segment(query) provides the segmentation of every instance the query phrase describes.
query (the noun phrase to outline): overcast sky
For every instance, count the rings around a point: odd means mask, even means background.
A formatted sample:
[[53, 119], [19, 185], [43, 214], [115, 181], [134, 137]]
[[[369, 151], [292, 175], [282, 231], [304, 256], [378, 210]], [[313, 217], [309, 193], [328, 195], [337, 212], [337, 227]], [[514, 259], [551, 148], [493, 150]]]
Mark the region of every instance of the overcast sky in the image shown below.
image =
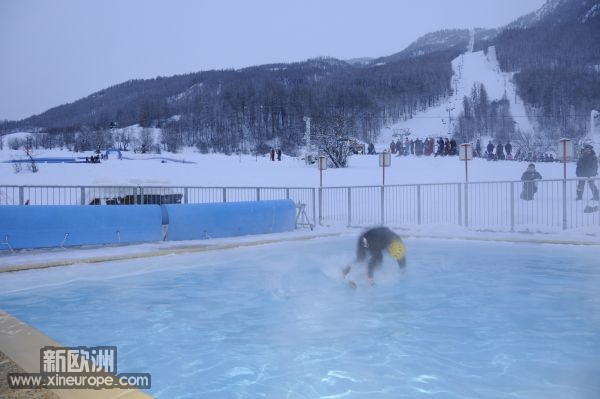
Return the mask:
[[439, 29], [481, 27], [489, 28], [501, 26], [524, 14], [538, 9], [546, 0], [164, 0], [0, 0], [0, 119], [19, 119], [40, 113], [52, 107], [79, 99], [101, 89], [130, 79], [163, 76], [213, 69], [236, 68], [267, 63], [299, 61], [318, 56], [331, 56], [342, 59], [385, 56], [400, 51], [420, 36]]

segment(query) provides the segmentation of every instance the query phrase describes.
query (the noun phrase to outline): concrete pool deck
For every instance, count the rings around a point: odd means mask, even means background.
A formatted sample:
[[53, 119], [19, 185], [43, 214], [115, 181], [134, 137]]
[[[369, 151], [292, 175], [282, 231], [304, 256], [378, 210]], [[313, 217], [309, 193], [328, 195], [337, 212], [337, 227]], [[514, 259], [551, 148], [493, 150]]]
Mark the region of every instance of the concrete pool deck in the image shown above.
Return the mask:
[[40, 373], [40, 349], [46, 346], [63, 346], [29, 325], [6, 313], [0, 311], [0, 375], [2, 379], [0, 386], [0, 398], [44, 398], [77, 399], [89, 398], [94, 399], [149, 399], [153, 397], [136, 389], [72, 390], [58, 389], [54, 390], [44, 389], [11, 389], [7, 384], [6, 374], [14, 372]]

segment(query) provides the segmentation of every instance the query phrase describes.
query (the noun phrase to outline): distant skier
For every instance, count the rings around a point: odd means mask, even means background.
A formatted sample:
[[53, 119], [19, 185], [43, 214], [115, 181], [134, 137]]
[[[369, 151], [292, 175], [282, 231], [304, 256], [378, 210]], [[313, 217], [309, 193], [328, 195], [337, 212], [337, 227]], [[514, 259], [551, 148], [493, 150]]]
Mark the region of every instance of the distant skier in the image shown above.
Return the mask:
[[526, 171], [522, 175], [521, 179], [523, 182], [523, 190], [521, 194], [520, 193], [520, 198], [524, 200], [533, 200], [534, 195], [537, 191], [537, 184], [536, 180], [541, 180], [542, 178], [541, 174], [535, 169], [535, 165], [532, 163], [530, 163]]
[[[376, 227], [368, 230], [360, 235], [357, 244], [357, 253], [355, 263], [365, 261], [367, 256], [367, 251], [370, 256], [367, 265], [367, 273], [368, 281], [370, 285], [374, 284], [373, 278], [374, 270], [382, 264], [383, 258], [383, 250], [387, 249], [391, 256], [397, 261], [400, 268], [404, 268], [406, 264], [405, 247], [400, 237], [387, 227]], [[351, 271], [351, 265], [349, 265], [342, 270], [344, 278]]]

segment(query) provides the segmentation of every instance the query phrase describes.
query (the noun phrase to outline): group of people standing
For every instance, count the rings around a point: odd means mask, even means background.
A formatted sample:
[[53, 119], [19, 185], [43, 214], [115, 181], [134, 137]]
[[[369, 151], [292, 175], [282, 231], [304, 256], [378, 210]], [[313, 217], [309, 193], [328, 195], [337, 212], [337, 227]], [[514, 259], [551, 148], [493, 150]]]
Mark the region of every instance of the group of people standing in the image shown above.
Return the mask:
[[[488, 160], [513, 160], [512, 151], [512, 145], [509, 140], [505, 145], [500, 142], [495, 146], [494, 145], [490, 139], [486, 147], [486, 151], [485, 156]], [[481, 144], [479, 139], [477, 139], [475, 147], [475, 152], [474, 156], [481, 157]]]
[[[594, 178], [598, 173], [598, 159], [591, 144], [585, 144], [582, 149], [576, 165], [576, 177], [580, 178], [577, 185], [576, 194], [576, 200], [582, 200], [586, 181], [592, 193], [592, 200], [596, 201], [600, 200], [599, 190], [595, 183]], [[521, 179], [523, 182], [523, 189], [521, 193], [520, 198], [524, 200], [532, 200], [537, 190], [537, 180], [541, 180], [542, 176], [535, 168], [534, 164], [530, 163], [527, 169], [522, 175]]]
[[[433, 138], [428, 137], [424, 140], [418, 138], [414, 140], [405, 138], [404, 142], [399, 139], [390, 143], [389, 148], [391, 153], [400, 156], [416, 155], [417, 156], [429, 156], [433, 154], [437, 156], [457, 155], [457, 144], [454, 138], [451, 139], [439, 137], [437, 141]], [[373, 144], [369, 144], [368, 150], [368, 154], [376, 154]]]
[[539, 153], [535, 151], [523, 151], [519, 147], [515, 154], [512, 153], [513, 147], [509, 140], [506, 144], [499, 143], [495, 145], [489, 140], [484, 153], [482, 156], [480, 142], [478, 139], [474, 151], [474, 157], [484, 157], [489, 160], [509, 160], [533, 162], [556, 162], [561, 160], [554, 157], [553, 153], [545, 153], [543, 152]]
[[275, 157], [277, 157], [277, 160], [280, 161], [282, 160], [282, 152], [281, 148], [276, 148], [278, 149], [272, 148], [271, 147], [270, 153], [270, 157], [271, 161], [275, 161]]

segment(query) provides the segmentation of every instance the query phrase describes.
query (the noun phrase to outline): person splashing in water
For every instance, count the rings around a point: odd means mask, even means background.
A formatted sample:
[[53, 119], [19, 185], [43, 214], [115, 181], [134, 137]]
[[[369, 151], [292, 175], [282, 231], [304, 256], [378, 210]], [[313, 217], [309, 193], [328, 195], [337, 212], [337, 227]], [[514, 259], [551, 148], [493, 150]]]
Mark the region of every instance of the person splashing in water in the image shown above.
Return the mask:
[[[359, 237], [357, 244], [357, 252], [356, 259], [353, 263], [357, 263], [366, 261], [367, 253], [369, 254], [367, 274], [369, 284], [373, 286], [374, 282], [373, 277], [375, 269], [381, 265], [383, 260], [383, 251], [387, 249], [390, 255], [397, 261], [400, 268], [406, 267], [406, 260], [405, 247], [400, 237], [387, 227], [376, 227], [363, 232]], [[352, 263], [342, 270], [344, 278], [347, 276], [351, 269]], [[354, 288], [356, 284], [350, 281], [350, 285]]]

